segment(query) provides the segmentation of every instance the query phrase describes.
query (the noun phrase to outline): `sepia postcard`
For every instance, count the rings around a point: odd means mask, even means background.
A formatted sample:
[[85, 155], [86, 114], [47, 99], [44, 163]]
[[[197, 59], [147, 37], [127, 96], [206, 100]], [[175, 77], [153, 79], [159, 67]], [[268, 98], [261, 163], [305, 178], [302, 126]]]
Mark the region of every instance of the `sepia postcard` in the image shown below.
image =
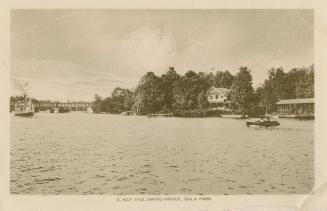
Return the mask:
[[89, 3], [50, 3], [46, 6], [39, 2], [24, 4], [8, 3], [1, 12], [1, 57], [1, 155], [1, 210], [194, 210], [198, 211], [229, 210], [317, 210], [327, 211], [326, 128], [324, 119], [326, 103], [324, 90], [326, 75], [326, 6], [320, 2], [294, 1], [264, 4], [253, 1], [241, 4], [226, 1], [216, 2], [205, 1], [201, 4], [164, 2], [154, 5], [146, 1], [129, 5], [125, 2], [98, 2], [96, 7]]

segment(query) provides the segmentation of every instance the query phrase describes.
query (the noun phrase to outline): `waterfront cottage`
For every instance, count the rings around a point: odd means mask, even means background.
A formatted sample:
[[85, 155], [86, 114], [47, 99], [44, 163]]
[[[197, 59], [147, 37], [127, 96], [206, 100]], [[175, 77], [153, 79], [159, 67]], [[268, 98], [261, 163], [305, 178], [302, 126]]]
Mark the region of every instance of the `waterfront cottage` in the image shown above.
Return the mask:
[[314, 98], [301, 98], [299, 99], [289, 99], [281, 100], [278, 102], [277, 103], [277, 109], [279, 114], [282, 115], [303, 115], [314, 116]]
[[212, 87], [208, 90], [207, 94], [207, 98], [209, 103], [210, 103], [210, 107], [217, 108], [231, 109], [230, 108], [231, 103], [228, 99], [229, 93], [230, 93], [230, 89], [224, 88], [220, 88]]

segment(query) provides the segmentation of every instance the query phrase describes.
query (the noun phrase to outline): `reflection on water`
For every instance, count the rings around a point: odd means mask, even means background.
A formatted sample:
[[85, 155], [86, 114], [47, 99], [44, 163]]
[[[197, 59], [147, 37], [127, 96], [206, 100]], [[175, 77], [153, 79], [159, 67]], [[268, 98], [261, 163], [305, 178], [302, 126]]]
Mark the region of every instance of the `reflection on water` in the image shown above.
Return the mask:
[[267, 129], [246, 127], [244, 120], [220, 118], [199, 118], [195, 119], [181, 118], [151, 118], [135, 116], [127, 116], [77, 113], [57, 114], [38, 113], [32, 118], [23, 118], [11, 116], [11, 144], [10, 186], [11, 192], [15, 194], [185, 194], [277, 194], [308, 193], [312, 189], [314, 178], [313, 165], [313, 125], [314, 121], [280, 120], [282, 126], [272, 129]]

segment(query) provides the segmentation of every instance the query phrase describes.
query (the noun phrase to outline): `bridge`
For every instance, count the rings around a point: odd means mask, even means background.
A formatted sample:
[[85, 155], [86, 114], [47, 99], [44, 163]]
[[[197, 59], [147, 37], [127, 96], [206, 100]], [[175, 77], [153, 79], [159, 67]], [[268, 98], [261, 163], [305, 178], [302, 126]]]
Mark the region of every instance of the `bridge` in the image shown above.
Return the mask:
[[77, 111], [81, 111], [85, 110], [89, 107], [92, 107], [92, 103], [88, 102], [79, 102], [73, 103], [67, 102], [69, 103], [51, 102], [52, 103], [44, 102], [33, 103], [35, 109], [40, 110], [47, 110], [53, 108], [62, 108]]

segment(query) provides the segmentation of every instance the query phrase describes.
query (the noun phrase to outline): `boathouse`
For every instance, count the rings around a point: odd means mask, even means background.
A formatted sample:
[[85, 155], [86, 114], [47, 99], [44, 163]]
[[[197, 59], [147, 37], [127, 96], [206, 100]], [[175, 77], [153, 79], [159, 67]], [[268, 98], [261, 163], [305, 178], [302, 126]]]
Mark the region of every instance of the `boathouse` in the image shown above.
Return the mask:
[[277, 109], [279, 114], [284, 115], [307, 115], [314, 116], [314, 98], [300, 98], [298, 99], [289, 99], [281, 100], [278, 102], [277, 103]]
[[228, 100], [229, 92], [230, 94], [230, 89], [224, 88], [220, 88], [212, 87], [208, 90], [207, 94], [207, 98], [210, 105], [210, 107], [217, 108], [219, 108], [230, 109], [231, 101]]

